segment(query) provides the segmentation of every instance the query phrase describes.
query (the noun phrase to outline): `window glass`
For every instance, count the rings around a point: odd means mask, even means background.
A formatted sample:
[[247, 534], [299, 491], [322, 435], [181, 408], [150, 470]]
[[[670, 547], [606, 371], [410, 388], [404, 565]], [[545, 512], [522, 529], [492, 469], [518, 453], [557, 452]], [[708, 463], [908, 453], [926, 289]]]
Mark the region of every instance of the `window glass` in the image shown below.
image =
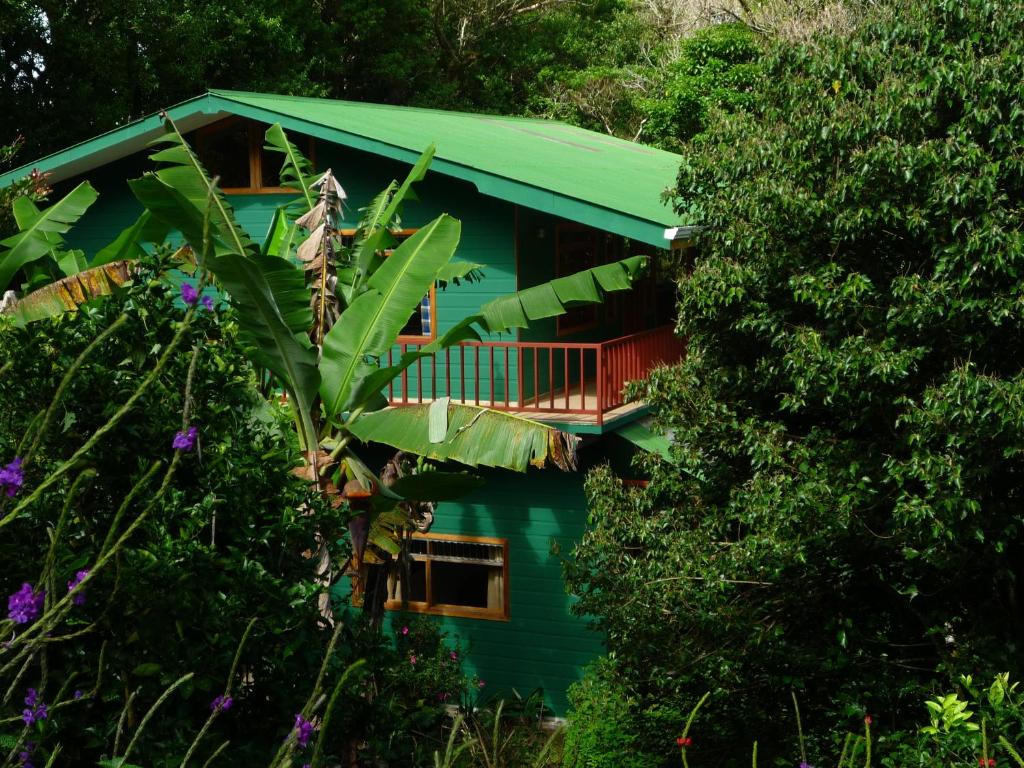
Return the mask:
[[225, 126], [218, 127], [201, 135], [199, 146], [200, 158], [210, 175], [219, 177], [219, 187], [224, 188], [250, 188], [249, 129], [245, 121], [234, 121]]
[[431, 567], [431, 581], [433, 602], [437, 604], [463, 606], [485, 609], [491, 607], [488, 602], [488, 588], [491, 568], [485, 565], [460, 563], [434, 562]]

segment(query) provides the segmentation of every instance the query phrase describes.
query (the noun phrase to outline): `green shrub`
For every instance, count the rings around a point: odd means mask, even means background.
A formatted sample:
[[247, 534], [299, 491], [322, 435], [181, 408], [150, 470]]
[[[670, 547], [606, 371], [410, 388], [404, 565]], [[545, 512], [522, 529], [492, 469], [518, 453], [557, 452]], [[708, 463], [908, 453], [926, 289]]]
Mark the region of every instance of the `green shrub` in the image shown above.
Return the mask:
[[679, 216], [706, 227], [680, 270], [679, 333], [688, 339], [688, 358], [633, 391], [653, 404], [660, 428], [672, 436], [672, 461], [646, 460], [651, 484], [642, 492], [625, 489], [605, 471], [590, 477], [591, 525], [567, 574], [581, 613], [598, 618], [620, 681], [643, 713], [651, 706], [687, 702], [710, 690], [702, 746], [715, 765], [746, 764], [733, 745], [759, 737], [764, 762], [792, 753], [791, 690], [803, 702], [809, 742], [856, 725], [871, 711], [886, 730], [914, 727], [922, 694], [966, 672], [979, 679], [1002, 669], [1020, 677], [1023, 514], [1024, 313], [1019, 310], [1024, 252], [1021, 83], [1024, 79], [1024, 6], [980, 0], [930, 0], [877, 9], [855, 34], [774, 49], [749, 109], [719, 115], [684, 155], [677, 192]]
[[644, 740], [640, 732], [644, 728], [636, 699], [630, 696], [625, 688], [615, 681], [612, 666], [605, 660], [600, 660], [588, 668], [582, 680], [570, 686], [568, 696], [572, 713], [566, 730], [563, 757], [563, 768], [658, 768], [672, 752], [670, 747], [675, 737], [671, 730], [666, 731], [664, 741], [665, 746], [660, 755], [645, 752], [641, 745]]
[[[298, 461], [287, 414], [258, 395], [254, 373], [236, 344], [229, 311], [201, 312], [137, 406], [48, 490], [11, 519], [13, 507], [74, 454], [140, 387], [181, 327], [184, 309], [158, 274], [164, 265], [148, 264], [131, 287], [76, 314], [18, 329], [0, 316], [0, 467], [17, 455], [26, 456], [62, 378], [85, 348], [123, 314], [126, 320], [85, 358], [67, 385], [35, 455], [25, 465], [25, 490], [1, 501], [0, 592], [5, 599], [27, 583], [46, 588], [48, 605], [67, 595], [66, 585], [83, 569], [93, 568], [111, 529], [118, 538], [140, 521], [108, 566], [90, 576], [83, 600], [24, 661], [22, 644], [8, 645], [33, 626], [0, 621], [0, 665], [6, 697], [4, 734], [19, 734], [27, 688], [35, 688], [50, 708], [50, 717], [31, 726], [25, 740], [35, 742], [37, 765], [60, 743], [58, 764], [91, 765], [133, 736], [143, 715], [166, 688], [188, 672], [195, 673], [164, 704], [142, 734], [131, 759], [152, 768], [177, 765], [222, 692], [239, 642], [250, 620], [255, 620], [232, 684], [233, 708], [219, 717], [193, 759], [204, 761], [220, 742], [231, 739], [230, 757], [237, 764], [266, 764], [287, 734], [313, 686], [330, 633], [318, 628], [312, 567], [302, 554], [313, 539], [313, 520], [299, 510], [317, 502], [287, 469]], [[195, 450], [178, 454], [175, 473], [168, 476], [174, 436], [182, 427], [186, 388], [191, 396], [189, 423], [199, 429]], [[117, 509], [156, 463], [157, 468], [116, 523]], [[52, 562], [45, 558], [53, 540]]]

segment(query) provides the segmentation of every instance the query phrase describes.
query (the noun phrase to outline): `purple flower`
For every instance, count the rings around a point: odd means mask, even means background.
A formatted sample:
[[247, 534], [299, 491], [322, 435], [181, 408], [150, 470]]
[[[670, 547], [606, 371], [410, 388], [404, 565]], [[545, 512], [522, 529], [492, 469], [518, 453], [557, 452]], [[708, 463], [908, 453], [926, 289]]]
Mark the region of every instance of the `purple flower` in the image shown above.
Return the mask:
[[34, 742], [26, 742], [24, 745], [22, 750], [18, 754], [19, 765], [23, 768], [34, 768], [34, 765], [31, 761], [33, 751], [34, 752], [36, 745]]
[[799, 768], [814, 768], [810, 764], [805, 761], [801, 761], [800, 765], [799, 763]]
[[314, 729], [312, 723], [304, 718], [301, 714], [296, 714], [294, 728], [296, 732], [296, 742], [301, 749], [307, 746]]
[[27, 706], [23, 709], [22, 718], [26, 725], [31, 725], [38, 721], [47, 719], [48, 714], [47, 709], [47, 705], [41, 701], [35, 688], [28, 688], [24, 701]]
[[[83, 581], [87, 578], [90, 572], [87, 568], [77, 572], [74, 578], [67, 582], [68, 591], [70, 592], [76, 588]], [[85, 590], [81, 590], [73, 596], [72, 601], [74, 605], [81, 606], [85, 604], [86, 600]]]
[[484, 688], [486, 686], [486, 682], [482, 679], [480, 679], [477, 684], [480, 689]]
[[45, 590], [35, 591], [30, 583], [23, 583], [21, 589], [8, 598], [8, 618], [12, 620], [17, 624], [25, 624], [34, 621], [39, 615], [43, 608], [45, 601]]
[[403, 626], [401, 630], [401, 635], [405, 636], [409, 634], [409, 630], [408, 626]]
[[83, 696], [83, 692], [80, 690], [75, 690], [73, 694], [73, 698], [76, 700], [80, 700]]
[[211, 704], [210, 708], [214, 711], [229, 711], [233, 705], [233, 699], [231, 696], [217, 695]]
[[410, 664], [414, 666], [416, 665], [417, 661], [417, 656], [415, 655], [411, 655], [410, 658]]
[[194, 449], [198, 432], [197, 427], [191, 426], [185, 431], [181, 431], [177, 432], [172, 442], [172, 449], [188, 452]]
[[213, 298], [209, 295], [203, 295], [200, 301], [201, 305], [208, 311], [214, 311], [214, 302]]
[[181, 286], [181, 298], [184, 303], [189, 306], [194, 306], [198, 299], [198, 293], [195, 287], [191, 283], [184, 282]]
[[458, 655], [455, 651], [451, 651], [450, 653], [450, 657], [453, 661], [457, 661], [458, 659]]
[[24, 473], [22, 467], [22, 457], [15, 457], [12, 461], [0, 470], [0, 492], [4, 492], [9, 497], [13, 497], [23, 485], [24, 479]]

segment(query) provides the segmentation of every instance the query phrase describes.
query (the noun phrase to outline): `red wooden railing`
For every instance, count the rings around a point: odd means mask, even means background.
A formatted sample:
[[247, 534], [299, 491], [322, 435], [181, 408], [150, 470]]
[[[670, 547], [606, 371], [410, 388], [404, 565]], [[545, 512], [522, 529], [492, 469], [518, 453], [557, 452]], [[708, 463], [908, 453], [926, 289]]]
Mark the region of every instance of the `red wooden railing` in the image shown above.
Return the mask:
[[[391, 404], [399, 406], [427, 402], [446, 395], [455, 401], [528, 414], [558, 413], [592, 415], [602, 425], [606, 413], [624, 404], [622, 391], [626, 382], [641, 378], [657, 364], [678, 360], [683, 355], [684, 343], [674, 335], [671, 325], [657, 328], [599, 343], [518, 342], [465, 342], [430, 357], [421, 358], [388, 386], [386, 393]], [[403, 343], [389, 353], [386, 364], [391, 365], [405, 352], [418, 349], [419, 345]]]

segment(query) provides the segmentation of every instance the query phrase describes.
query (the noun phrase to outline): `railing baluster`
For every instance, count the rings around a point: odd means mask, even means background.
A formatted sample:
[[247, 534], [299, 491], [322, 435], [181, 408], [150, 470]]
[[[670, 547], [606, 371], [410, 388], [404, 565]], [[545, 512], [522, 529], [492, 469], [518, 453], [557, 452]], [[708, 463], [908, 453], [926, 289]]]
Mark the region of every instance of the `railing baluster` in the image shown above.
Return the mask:
[[540, 409], [539, 402], [539, 378], [538, 355], [538, 348], [533, 346], [533, 361], [534, 383], [534, 406], [536, 409]]
[[422, 368], [422, 358], [417, 358], [417, 403], [423, 403], [423, 396], [424, 382]]
[[[407, 368], [402, 371], [402, 403], [404, 404], [408, 403], [408, 370]], [[406, 350], [406, 344], [400, 344], [400, 353], [404, 354]]]
[[466, 403], [467, 401], [467, 387], [465, 367], [465, 359], [468, 349], [468, 347], [464, 344], [459, 344], [459, 360], [460, 398], [461, 402]]
[[581, 347], [579, 351], [580, 377], [580, 386], [581, 410], [585, 412], [587, 411], [586, 393], [585, 374], [586, 369], [585, 360], [585, 348]]
[[495, 346], [489, 346], [489, 389], [488, 398], [490, 407], [495, 407], [495, 385], [494, 354]]
[[569, 368], [569, 351], [567, 347], [563, 348], [564, 370], [563, 384], [564, 392], [565, 409], [569, 410], [570, 373]]
[[480, 357], [480, 345], [474, 345], [475, 355], [474, 373], [475, 387], [475, 403], [478, 407], [480, 404], [480, 373], [479, 369]]
[[[387, 398], [390, 404], [394, 404], [394, 382], [392, 380], [388, 382], [387, 391]], [[388, 362], [387, 367], [391, 367], [393, 364], [393, 349], [389, 348], [388, 353]]]
[[553, 354], [554, 348], [550, 346], [548, 348], [549, 354], [548, 377], [549, 381], [548, 390], [549, 388], [550, 409], [554, 411], [554, 385], [553, 362], [554, 358]]
[[509, 346], [506, 344], [504, 348], [505, 352], [505, 370], [504, 374], [505, 378], [505, 407], [507, 411], [510, 407], [510, 400], [509, 396], [510, 382], [509, 351]]
[[445, 349], [445, 383], [446, 381], [445, 394], [449, 397], [451, 397], [451, 365], [450, 356], [451, 348], [449, 347]]

